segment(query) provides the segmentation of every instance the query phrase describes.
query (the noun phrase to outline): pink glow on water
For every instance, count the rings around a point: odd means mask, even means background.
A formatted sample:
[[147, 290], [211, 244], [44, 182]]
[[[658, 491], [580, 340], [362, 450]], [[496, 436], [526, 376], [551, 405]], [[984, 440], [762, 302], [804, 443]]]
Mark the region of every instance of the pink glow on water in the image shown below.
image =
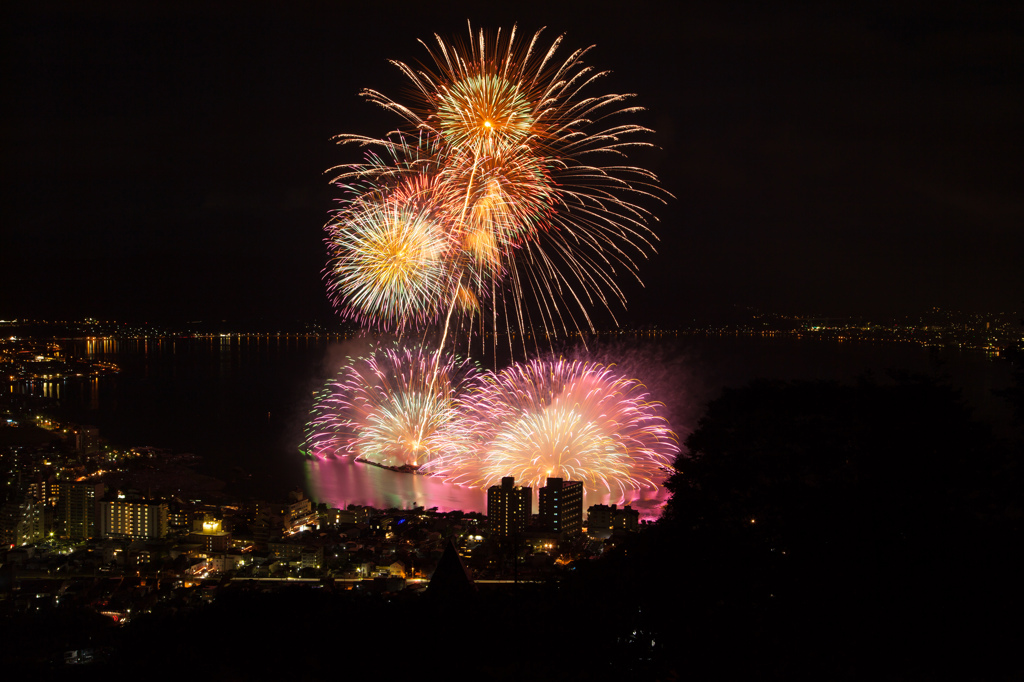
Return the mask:
[[[372, 506], [381, 509], [395, 508], [410, 509], [416, 506], [427, 508], [437, 507], [439, 511], [460, 511], [486, 513], [486, 490], [447, 483], [437, 477], [416, 474], [400, 473], [344, 457], [324, 460], [310, 459], [305, 464], [308, 489], [313, 500], [326, 503], [331, 507], [344, 509], [349, 504]], [[607, 504], [630, 505], [640, 513], [641, 519], [653, 520], [659, 517], [670, 494], [660, 485], [657, 489], [637, 491], [623, 500], [618, 493], [584, 491], [584, 511], [592, 505]], [[536, 491], [534, 491], [534, 511], [537, 511]]]

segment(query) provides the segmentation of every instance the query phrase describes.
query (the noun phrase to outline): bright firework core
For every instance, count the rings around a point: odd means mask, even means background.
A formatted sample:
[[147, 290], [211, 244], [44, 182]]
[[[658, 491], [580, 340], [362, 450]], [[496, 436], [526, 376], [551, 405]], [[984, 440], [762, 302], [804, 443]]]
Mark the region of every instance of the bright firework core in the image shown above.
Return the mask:
[[437, 107], [440, 132], [451, 145], [471, 150], [476, 156], [488, 156], [522, 145], [533, 132], [534, 121], [531, 103], [520, 91], [517, 85], [501, 77], [493, 75], [480, 75], [460, 80], [449, 86], [442, 86]]

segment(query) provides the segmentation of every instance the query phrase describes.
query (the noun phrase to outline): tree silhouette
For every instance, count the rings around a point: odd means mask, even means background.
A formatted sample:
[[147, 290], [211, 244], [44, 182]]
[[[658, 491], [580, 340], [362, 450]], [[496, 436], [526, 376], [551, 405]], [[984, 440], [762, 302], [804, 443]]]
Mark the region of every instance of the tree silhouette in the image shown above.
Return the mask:
[[[1024, 571], [1018, 543], [1007, 539], [1020, 536], [1020, 484], [1019, 449], [999, 446], [986, 426], [976, 423], [954, 389], [920, 377], [896, 376], [885, 382], [865, 380], [854, 386], [820, 382], [791, 383], [758, 381], [745, 388], [728, 390], [710, 404], [705, 416], [687, 440], [668, 485], [673, 493], [656, 533], [646, 542], [649, 562], [662, 546], [672, 548], [683, 586], [679, 598], [691, 611], [673, 634], [689, 637], [691, 655], [707, 658], [724, 641], [746, 641], [753, 664], [744, 673], [820, 668], [822, 674], [855, 674], [870, 662], [887, 658], [903, 669], [947, 671], [950, 665], [972, 666], [964, 651], [986, 652], [988, 662], [1010, 663], [998, 645], [1008, 633], [994, 618], [1022, 601], [1017, 575]], [[671, 609], [663, 607], [657, 618], [673, 623]]]

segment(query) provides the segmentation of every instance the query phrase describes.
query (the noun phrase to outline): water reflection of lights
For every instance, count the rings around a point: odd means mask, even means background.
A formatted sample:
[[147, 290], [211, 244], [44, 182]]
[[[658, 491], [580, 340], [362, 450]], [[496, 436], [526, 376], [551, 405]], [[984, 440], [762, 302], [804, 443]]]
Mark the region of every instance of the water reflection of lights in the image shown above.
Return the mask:
[[[307, 488], [313, 501], [326, 503], [330, 507], [345, 509], [349, 504], [369, 506], [380, 509], [411, 509], [415, 507], [436, 508], [440, 512], [457, 511], [486, 513], [486, 490], [454, 485], [432, 476], [397, 472], [357, 461], [351, 458], [339, 458], [328, 460], [309, 459], [305, 461]], [[656, 490], [635, 491], [633, 497], [622, 500], [608, 491], [600, 492], [584, 491], [584, 510], [595, 504], [629, 504], [640, 513], [641, 519], [652, 520], [658, 518], [669, 494], [663, 487]], [[534, 510], [538, 507], [534, 490]]]

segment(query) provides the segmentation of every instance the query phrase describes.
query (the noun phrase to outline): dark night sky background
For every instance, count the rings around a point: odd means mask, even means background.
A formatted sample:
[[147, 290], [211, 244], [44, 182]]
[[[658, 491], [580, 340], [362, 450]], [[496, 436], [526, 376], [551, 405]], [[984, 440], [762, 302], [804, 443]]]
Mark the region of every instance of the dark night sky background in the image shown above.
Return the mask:
[[1019, 4], [861, 2], [796, 4], [716, 2], [548, 2], [492, 3], [68, 3], [8, 2], [0, 12], [2, 63], [2, 241], [0, 245], [0, 319], [92, 316], [123, 319], [330, 319], [322, 278], [322, 226], [338, 192], [326, 183], [325, 168], [358, 159], [358, 152], [329, 142], [337, 132], [383, 135], [399, 122], [357, 96], [365, 86], [397, 96], [404, 80], [386, 60], [415, 61], [425, 55], [416, 38], [465, 35], [466, 18], [487, 29], [517, 22], [524, 34], [547, 25], [549, 38], [567, 32], [562, 53], [596, 43], [586, 63], [614, 71], [602, 88], [636, 93], [660, 150], [635, 158], [656, 171], [676, 199], [658, 210], [659, 253], [641, 267], [646, 289], [630, 288], [628, 322], [663, 322], [716, 316], [737, 304], [793, 313], [879, 315], [914, 313], [931, 305], [988, 312], [1024, 308], [1024, 8]]

